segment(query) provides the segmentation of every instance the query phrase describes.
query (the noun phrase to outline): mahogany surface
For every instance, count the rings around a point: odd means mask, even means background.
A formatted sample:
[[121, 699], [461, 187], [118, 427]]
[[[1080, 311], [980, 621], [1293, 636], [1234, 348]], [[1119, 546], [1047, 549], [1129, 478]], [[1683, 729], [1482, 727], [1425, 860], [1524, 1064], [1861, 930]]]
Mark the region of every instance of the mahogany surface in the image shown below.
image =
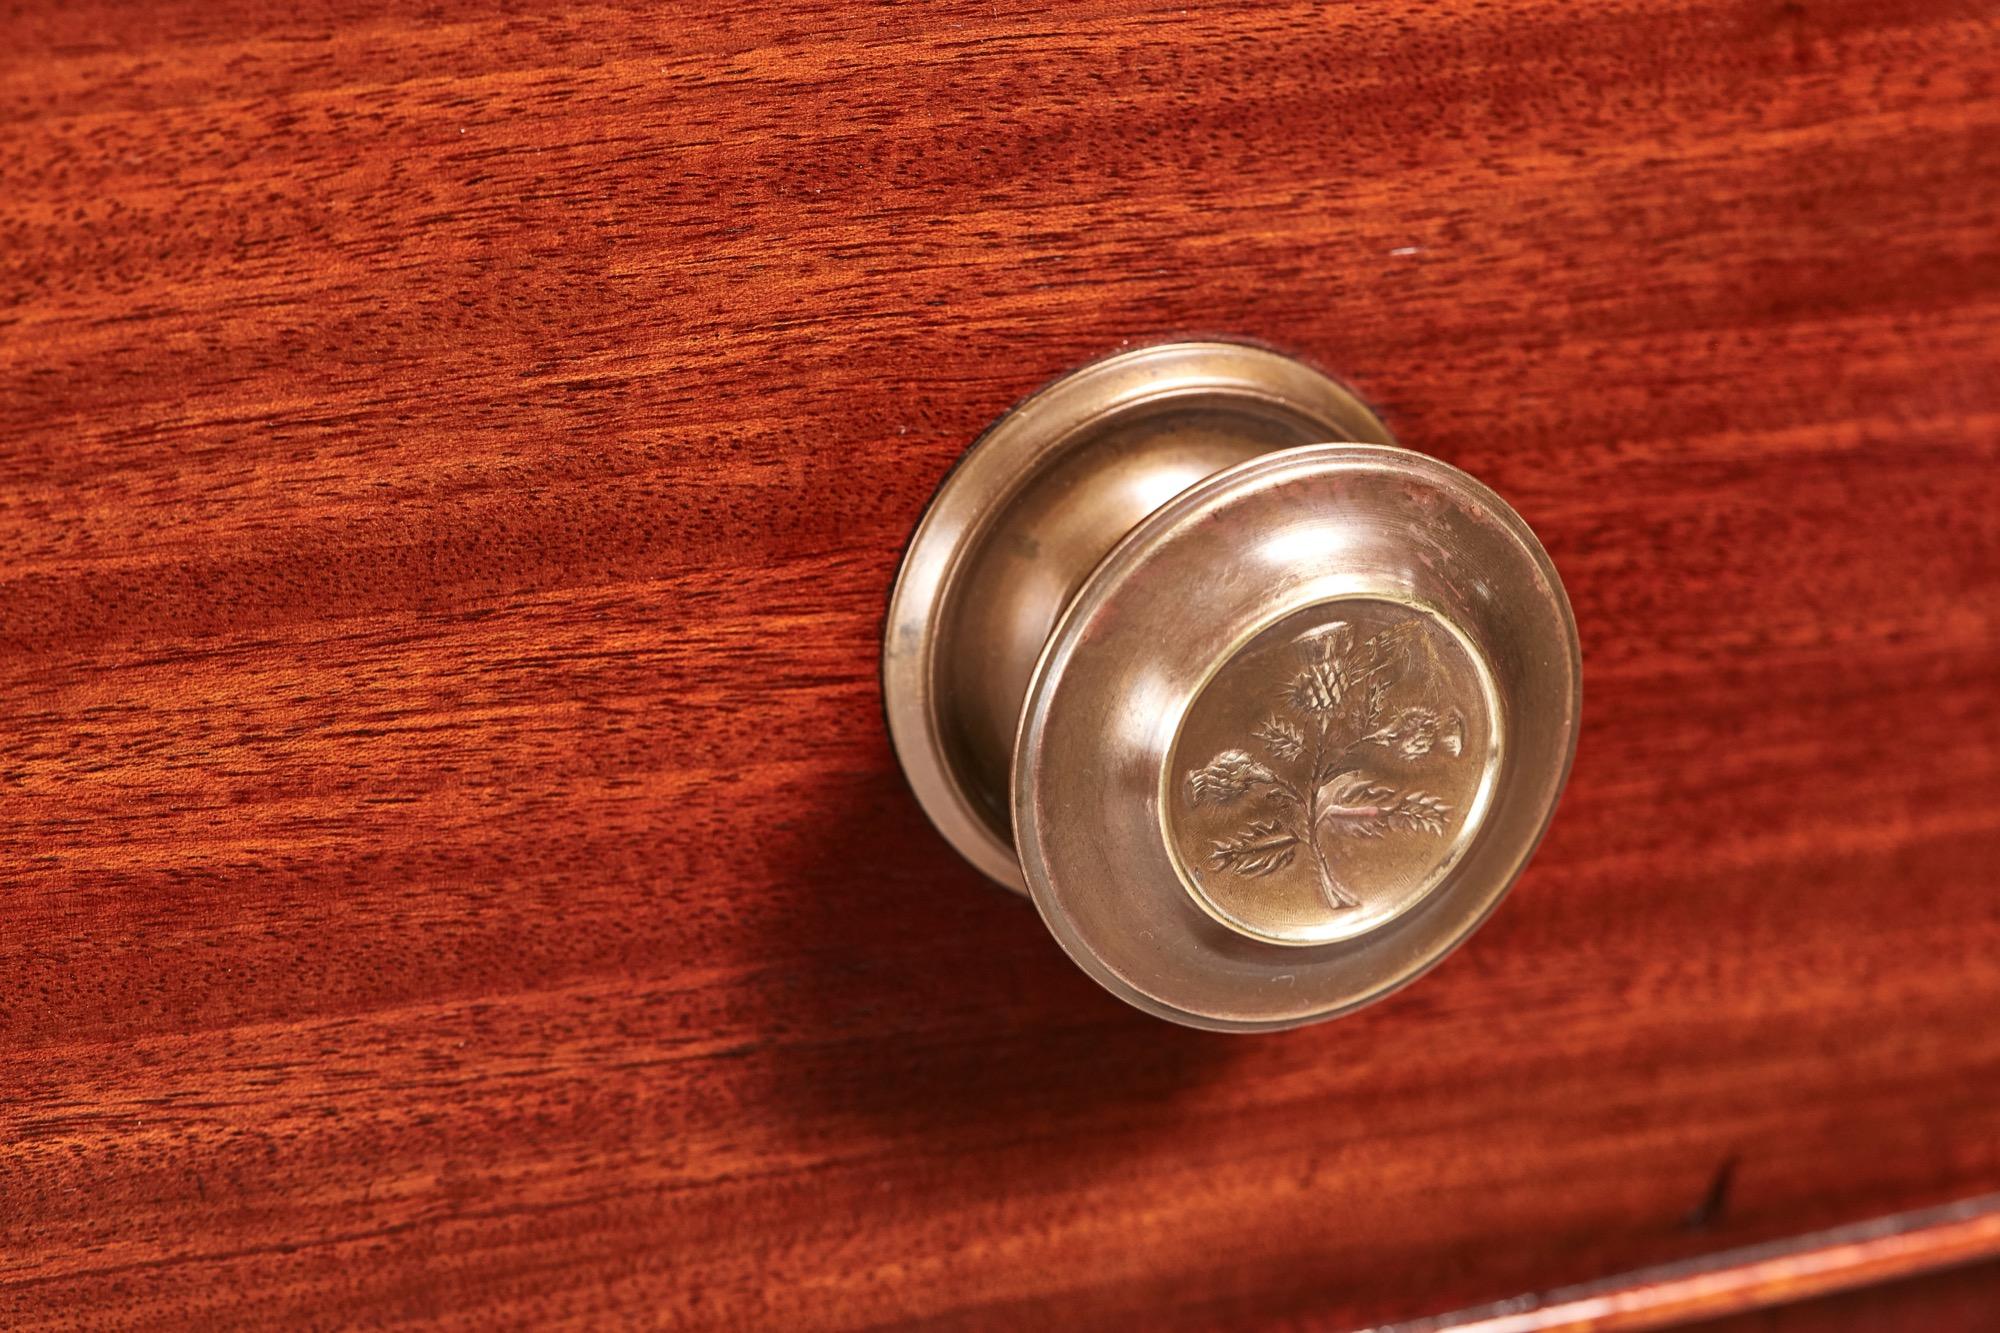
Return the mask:
[[[1992, 0], [1158, 5], [466, 5], [393, 12], [344, 0], [25, 0], [0, 19], [0, 1325], [462, 1325], [1329, 1327], [1411, 1317], [2000, 1188], [2000, 116]], [[1350, 380], [1404, 440], [1490, 482], [1533, 524], [1565, 577], [1584, 640], [1585, 728], [1569, 793], [1537, 861], [1496, 919], [1427, 980], [1359, 1016], [1277, 1037], [1204, 1036], [1127, 1011], [1066, 962], [1026, 905], [980, 882], [924, 824], [885, 743], [875, 676], [881, 613], [901, 545], [936, 483], [979, 429], [1041, 381], [1121, 345], [1194, 334], [1264, 338]]]

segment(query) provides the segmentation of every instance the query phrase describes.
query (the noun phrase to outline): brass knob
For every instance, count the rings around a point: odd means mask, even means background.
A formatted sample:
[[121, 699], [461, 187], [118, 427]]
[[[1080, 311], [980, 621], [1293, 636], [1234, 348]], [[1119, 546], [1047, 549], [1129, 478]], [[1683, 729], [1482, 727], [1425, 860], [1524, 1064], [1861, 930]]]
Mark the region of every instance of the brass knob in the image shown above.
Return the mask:
[[1488, 488], [1442, 461], [1396, 446], [1383, 424], [1345, 388], [1296, 361], [1249, 345], [1191, 342], [1139, 349], [1096, 363], [1053, 383], [1002, 417], [951, 472], [915, 531], [892, 596], [884, 643], [884, 696], [894, 745], [921, 804], [947, 840], [993, 879], [1030, 895], [1062, 948], [1110, 991], [1148, 1012], [1197, 1027], [1237, 1031], [1287, 1027], [1348, 1012], [1414, 979], [1477, 928], [1519, 876], [1553, 814], [1574, 752], [1580, 707], [1580, 650], [1569, 603], [1548, 556], [1522, 519]]

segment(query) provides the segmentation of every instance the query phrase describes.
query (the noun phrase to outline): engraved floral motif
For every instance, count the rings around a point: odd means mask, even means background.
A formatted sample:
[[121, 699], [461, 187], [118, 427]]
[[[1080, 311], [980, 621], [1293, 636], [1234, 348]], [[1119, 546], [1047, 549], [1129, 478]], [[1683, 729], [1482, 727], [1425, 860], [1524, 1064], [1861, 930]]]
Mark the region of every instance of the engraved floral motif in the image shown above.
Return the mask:
[[1452, 809], [1436, 795], [1384, 779], [1370, 764], [1416, 765], [1463, 752], [1466, 724], [1460, 710], [1438, 703], [1441, 666], [1419, 623], [1406, 619], [1359, 642], [1351, 624], [1336, 621], [1301, 636], [1291, 644], [1297, 672], [1278, 692], [1279, 709], [1250, 733], [1263, 757], [1241, 748], [1224, 749], [1184, 779], [1184, 796], [1192, 806], [1252, 806], [1244, 824], [1212, 844], [1209, 859], [1216, 869], [1247, 877], [1268, 876], [1289, 866], [1302, 848], [1314, 859], [1320, 893], [1331, 910], [1348, 910], [1361, 902], [1338, 876], [1327, 843], [1344, 838], [1379, 838], [1393, 833], [1442, 834]]

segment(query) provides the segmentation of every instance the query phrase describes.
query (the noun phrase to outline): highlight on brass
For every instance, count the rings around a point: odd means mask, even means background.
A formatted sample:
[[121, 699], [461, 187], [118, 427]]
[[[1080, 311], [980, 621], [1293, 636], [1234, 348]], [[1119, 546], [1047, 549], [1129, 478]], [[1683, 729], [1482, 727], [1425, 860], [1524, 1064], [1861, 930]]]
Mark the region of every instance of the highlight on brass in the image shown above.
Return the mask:
[[946, 481], [914, 534], [891, 599], [882, 666], [890, 732], [915, 795], [943, 836], [996, 881], [1032, 896], [1056, 941], [1104, 987], [1145, 1011], [1185, 1024], [1235, 1032], [1288, 1027], [1353, 1010], [1412, 980], [1465, 940], [1513, 885], [1553, 815], [1573, 752], [1581, 699], [1577, 631], [1557, 574], [1527, 526], [1494, 492], [1442, 461], [1399, 446], [1360, 398], [1320, 372], [1267, 349], [1229, 343], [1181, 343], [1138, 349], [1083, 367], [1017, 406], [978, 441]]

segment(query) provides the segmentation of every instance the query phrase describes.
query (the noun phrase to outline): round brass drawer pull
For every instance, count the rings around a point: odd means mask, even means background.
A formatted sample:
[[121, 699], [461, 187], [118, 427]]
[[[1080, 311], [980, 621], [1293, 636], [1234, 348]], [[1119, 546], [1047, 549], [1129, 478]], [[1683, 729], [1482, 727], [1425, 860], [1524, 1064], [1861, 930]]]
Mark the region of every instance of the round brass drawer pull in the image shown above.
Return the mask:
[[1095, 363], [1049, 386], [1000, 419], [948, 477], [914, 535], [891, 600], [884, 651], [884, 694], [895, 747], [924, 809], [948, 840], [994, 880], [1030, 894], [1064, 950], [1109, 990], [1144, 1010], [1190, 1025], [1231, 1031], [1279, 1028], [1331, 1017], [1378, 998], [1425, 971], [1484, 920], [1520, 873], [1552, 816], [1574, 752], [1580, 705], [1580, 650], [1568, 601], [1547, 555], [1523, 521], [1494, 492], [1443, 462], [1396, 446], [1383, 424], [1343, 387], [1295, 361], [1248, 345], [1192, 342], [1145, 348]]

